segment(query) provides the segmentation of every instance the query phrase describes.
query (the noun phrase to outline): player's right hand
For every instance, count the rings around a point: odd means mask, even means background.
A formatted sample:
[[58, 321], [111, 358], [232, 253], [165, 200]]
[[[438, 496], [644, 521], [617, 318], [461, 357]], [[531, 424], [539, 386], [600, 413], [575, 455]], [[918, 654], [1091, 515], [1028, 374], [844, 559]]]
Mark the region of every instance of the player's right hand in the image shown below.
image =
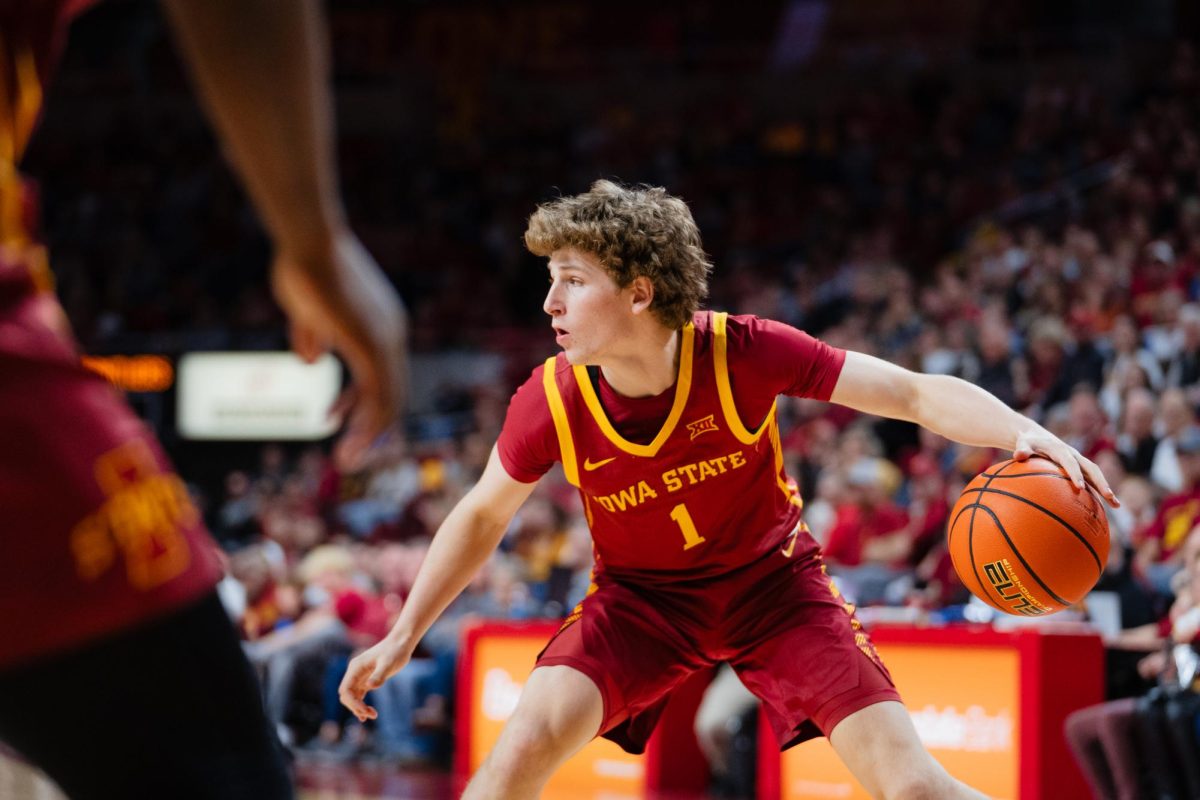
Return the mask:
[[346, 415], [344, 429], [335, 449], [335, 460], [342, 469], [355, 469], [374, 439], [397, 423], [406, 400], [408, 372], [406, 314], [399, 297], [369, 253], [352, 233], [345, 231], [334, 236], [325, 250], [301, 255], [279, 252], [272, 271], [274, 294], [290, 320], [292, 349], [309, 363], [332, 348], [347, 362], [353, 383], [330, 412]]
[[376, 709], [365, 702], [365, 694], [382, 686], [384, 682], [403, 668], [410, 661], [413, 646], [398, 643], [386, 636], [381, 641], [352, 659], [339, 686], [339, 701], [362, 722], [368, 719], [377, 719], [378, 713]]

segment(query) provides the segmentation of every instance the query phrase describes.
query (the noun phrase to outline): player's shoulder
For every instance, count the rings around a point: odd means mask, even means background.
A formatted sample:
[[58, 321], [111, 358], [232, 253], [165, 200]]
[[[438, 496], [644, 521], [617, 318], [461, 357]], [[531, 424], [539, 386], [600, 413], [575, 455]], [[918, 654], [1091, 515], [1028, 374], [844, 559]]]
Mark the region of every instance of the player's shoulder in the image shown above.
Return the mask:
[[510, 406], [519, 408], [526, 413], [539, 412], [547, 407], [547, 369], [551, 370], [551, 374], [560, 392], [564, 386], [571, 386], [565, 379], [565, 374], [570, 372], [571, 366], [563, 354], [560, 353], [535, 365], [526, 379], [515, 391], [510, 401]]
[[536, 364], [531, 370], [529, 375], [518, 390], [519, 391], [527, 387], [542, 387], [545, 380], [545, 374], [548, 366], [553, 370], [553, 374], [558, 377], [569, 371], [571, 367], [561, 352]]
[[721, 311], [704, 309], [694, 313], [692, 321], [692, 325], [698, 338], [706, 338], [723, 333], [728, 338], [737, 337], [742, 335], [776, 327], [788, 328], [787, 324], [749, 314], [737, 314]]
[[757, 344], [798, 336], [808, 336], [804, 332], [786, 323], [752, 314], [727, 314], [724, 326], [728, 350], [731, 354], [742, 350], [751, 349]]

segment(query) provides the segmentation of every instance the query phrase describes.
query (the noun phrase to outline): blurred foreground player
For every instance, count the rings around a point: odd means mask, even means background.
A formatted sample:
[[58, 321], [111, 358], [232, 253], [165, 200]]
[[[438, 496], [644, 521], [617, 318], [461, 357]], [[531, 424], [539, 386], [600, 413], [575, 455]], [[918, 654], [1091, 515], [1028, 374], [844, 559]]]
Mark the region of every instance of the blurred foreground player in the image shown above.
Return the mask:
[[497, 547], [513, 514], [556, 461], [580, 492], [596, 546], [591, 591], [544, 649], [499, 740], [467, 789], [468, 799], [535, 797], [556, 767], [598, 734], [641, 753], [673, 688], [695, 671], [726, 661], [764, 705], [782, 747], [824, 734], [857, 779], [874, 797], [979, 797], [953, 778], [926, 752], [877, 652], [847, 603], [827, 578], [818, 546], [801, 519], [802, 500], [785, 471], [774, 402], [780, 393], [841, 403], [867, 413], [913, 421], [957, 442], [1013, 450], [1020, 460], [1038, 451], [1059, 463], [1080, 490], [1086, 479], [1117, 504], [1098, 468], [1068, 445], [982, 390], [953, 377], [916, 374], [864, 354], [837, 350], [779, 322], [699, 311], [709, 267], [687, 205], [658, 188], [628, 189], [601, 180], [588, 193], [543, 205], [531, 218], [525, 239], [530, 251], [549, 258], [550, 287], [544, 305], [564, 352], [544, 363], [516, 393], [484, 476], [448, 517], [431, 546], [407, 603], [389, 636], [353, 660], [341, 685], [342, 700], [360, 719], [376, 716], [362, 697], [404, 666], [424, 632]]
[[[293, 792], [280, 748], [262, 713], [258, 687], [213, 589], [220, 576], [215, 550], [184, 488], [150, 434], [106, 383], [83, 369], [50, 285], [46, 256], [36, 239], [32, 194], [16, 170], [40, 112], [43, 90], [71, 18], [85, 3], [63, 0], [0, 0], [0, 738], [43, 768], [73, 798], [290, 798]], [[277, 297], [291, 320], [294, 348], [307, 359], [332, 346], [349, 362], [358, 395], [337, 453], [344, 462], [353, 461], [373, 438], [394, 422], [402, 399], [405, 362], [403, 310], [379, 269], [346, 226], [336, 182], [323, 25], [316, 2], [281, 3], [274, 0], [169, 0], [166, 8], [236, 169], [240, 173], [277, 248], [272, 277]]]

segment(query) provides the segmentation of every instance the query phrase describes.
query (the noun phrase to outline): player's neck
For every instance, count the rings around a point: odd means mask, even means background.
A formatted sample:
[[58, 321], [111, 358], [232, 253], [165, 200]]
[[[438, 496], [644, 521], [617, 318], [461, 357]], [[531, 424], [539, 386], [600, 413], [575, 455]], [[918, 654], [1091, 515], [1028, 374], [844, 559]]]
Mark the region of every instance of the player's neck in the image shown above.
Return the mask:
[[654, 331], [638, 338], [638, 345], [623, 356], [605, 360], [600, 365], [604, 379], [615, 392], [626, 397], [646, 397], [661, 394], [677, 382], [680, 341], [679, 331], [657, 326]]

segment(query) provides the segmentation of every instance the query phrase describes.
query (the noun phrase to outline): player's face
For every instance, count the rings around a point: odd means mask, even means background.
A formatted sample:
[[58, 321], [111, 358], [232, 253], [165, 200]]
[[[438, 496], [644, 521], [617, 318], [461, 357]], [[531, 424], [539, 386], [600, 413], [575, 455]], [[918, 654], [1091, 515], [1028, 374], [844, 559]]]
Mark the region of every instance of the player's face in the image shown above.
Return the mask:
[[551, 254], [549, 261], [550, 287], [542, 307], [551, 317], [557, 343], [563, 348], [569, 362], [574, 365], [600, 363], [605, 356], [612, 355], [629, 335], [629, 318], [632, 314], [627, 290], [622, 290], [603, 267], [595, 255], [572, 248], [564, 248]]

